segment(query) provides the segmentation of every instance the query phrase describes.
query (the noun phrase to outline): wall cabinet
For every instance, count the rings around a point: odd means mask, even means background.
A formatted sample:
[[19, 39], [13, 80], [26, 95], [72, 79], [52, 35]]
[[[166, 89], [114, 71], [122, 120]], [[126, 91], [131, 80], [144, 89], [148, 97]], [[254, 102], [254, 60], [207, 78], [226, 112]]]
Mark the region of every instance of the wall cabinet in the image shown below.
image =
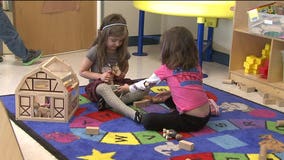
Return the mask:
[[[266, 36], [258, 34], [250, 33], [248, 27], [248, 16], [247, 11], [261, 5], [271, 3], [271, 1], [236, 1], [234, 20], [233, 27], [233, 33], [232, 46], [230, 55], [229, 74], [229, 78], [233, 80], [244, 84], [250, 86], [256, 87], [256, 89], [270, 94], [279, 97], [284, 98], [283, 68], [281, 50], [284, 50], [284, 39], [280, 39]], [[271, 46], [269, 59], [269, 63], [267, 79], [261, 78], [259, 74], [248, 74], [244, 72], [244, 68], [243, 64], [246, 59], [246, 57], [250, 55], [261, 56], [262, 49], [264, 48], [267, 43]]]

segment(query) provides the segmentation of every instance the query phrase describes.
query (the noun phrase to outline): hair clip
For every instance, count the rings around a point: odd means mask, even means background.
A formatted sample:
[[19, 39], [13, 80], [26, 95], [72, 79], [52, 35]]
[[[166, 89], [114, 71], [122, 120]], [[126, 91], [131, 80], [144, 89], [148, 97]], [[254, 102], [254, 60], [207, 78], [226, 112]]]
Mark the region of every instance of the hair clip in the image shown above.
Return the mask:
[[112, 23], [114, 24], [110, 24], [103, 27], [102, 30], [103, 30], [110, 27], [115, 26], [128, 26], [126, 24], [122, 23]]

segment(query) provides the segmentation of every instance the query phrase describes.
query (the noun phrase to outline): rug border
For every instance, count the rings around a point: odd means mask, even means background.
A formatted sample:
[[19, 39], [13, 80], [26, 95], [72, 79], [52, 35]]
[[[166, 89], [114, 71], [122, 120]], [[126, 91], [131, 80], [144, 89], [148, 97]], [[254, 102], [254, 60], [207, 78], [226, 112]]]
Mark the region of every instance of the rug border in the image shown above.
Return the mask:
[[212, 86], [204, 83], [203, 85], [206, 85], [220, 91], [227, 92], [225, 93], [231, 94], [235, 96], [246, 100], [257, 104], [263, 107], [268, 108], [274, 111], [280, 112], [280, 113], [284, 114], [284, 112], [281, 111], [276, 109], [272, 108], [269, 107], [264, 105], [257, 102], [255, 102], [246, 98], [240, 96], [229, 92], [218, 88]]
[[[38, 134], [25, 124], [22, 121], [18, 120], [15, 119], [15, 115], [12, 113], [5, 107], [6, 110], [10, 119], [17, 125], [27, 134], [30, 136], [44, 148], [49, 152], [55, 157], [58, 159], [63, 160], [68, 160], [68, 158], [60, 152], [54, 147], [50, 144]], [[7, 96], [11, 96], [16, 94], [8, 94], [10, 95], [6, 95], [0, 96], [0, 97]], [[5, 106], [4, 102], [3, 105]]]
[[[68, 160], [68, 158], [60, 152], [43, 138], [38, 134], [35, 132], [23, 122], [15, 119], [15, 115], [13, 114], [5, 107], [5, 108], [7, 111], [9, 118], [29, 135], [35, 140], [43, 147], [48, 151], [55, 157], [58, 159], [63, 160]], [[226, 93], [231, 94], [235, 96], [246, 100], [257, 104], [275, 111], [282, 113], [284, 113], [284, 112], [271, 108], [253, 101], [235, 94], [229, 92], [212, 86], [204, 83], [202, 84], [205, 85], [220, 91], [222, 91]], [[16, 94], [9, 94], [7, 95], [1, 95], [0, 97], [8, 96], [12, 96]], [[79, 86], [82, 87], [86, 87], [84, 86]], [[29, 132], [29, 133], [27, 132], [28, 130]]]

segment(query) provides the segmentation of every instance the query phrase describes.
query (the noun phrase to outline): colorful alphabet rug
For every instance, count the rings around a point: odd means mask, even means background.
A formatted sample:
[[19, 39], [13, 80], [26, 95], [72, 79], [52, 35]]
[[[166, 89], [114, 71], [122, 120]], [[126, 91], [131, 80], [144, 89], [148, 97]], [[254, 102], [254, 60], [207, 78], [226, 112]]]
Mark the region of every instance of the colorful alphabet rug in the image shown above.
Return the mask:
[[[276, 122], [284, 118], [284, 114], [278, 111], [267, 108], [263, 106], [231, 94], [206, 85], [203, 86], [209, 97], [215, 99], [220, 108], [220, 115], [211, 118], [206, 127], [200, 131], [196, 132], [185, 132], [181, 133], [182, 139], [193, 143], [192, 150], [188, 150], [180, 149], [178, 140], [172, 138], [167, 140], [161, 132], [145, 130], [142, 126], [127, 118], [111, 110], [97, 111], [96, 104], [89, 101], [86, 97], [84, 91], [84, 87], [80, 87], [80, 106], [72, 118], [68, 123], [39, 122], [31, 121], [15, 121], [15, 95], [9, 95], [0, 97], [9, 112], [10, 118], [14, 120], [17, 124], [60, 160], [66, 159], [75, 160], [81, 159], [92, 160], [169, 160], [237, 160], [257, 160], [261, 156], [271, 160], [277, 160], [284, 159], [284, 135], [284, 127], [278, 126]], [[142, 109], [146, 112], [168, 112], [169, 110], [164, 104], [151, 104]], [[99, 134], [95, 135], [90, 135], [86, 134], [86, 126], [99, 127]]]

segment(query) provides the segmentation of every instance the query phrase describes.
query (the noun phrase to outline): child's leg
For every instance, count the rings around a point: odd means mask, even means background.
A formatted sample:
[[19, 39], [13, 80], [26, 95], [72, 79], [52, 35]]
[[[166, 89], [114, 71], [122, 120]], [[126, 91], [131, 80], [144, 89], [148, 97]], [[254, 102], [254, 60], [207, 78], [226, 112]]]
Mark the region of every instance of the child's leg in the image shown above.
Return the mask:
[[129, 92], [119, 98], [126, 104], [128, 104], [133, 102], [136, 101], [143, 99], [147, 94], [148, 96], [149, 91], [136, 91], [138, 92], [131, 93]]
[[181, 117], [178, 112], [178, 111], [175, 110], [175, 111], [168, 113], [162, 113], [164, 114], [158, 113], [149, 113], [143, 116], [142, 122], [141, 122], [144, 126], [145, 129], [150, 130], [161, 131], [165, 128], [168, 129], [172, 129], [177, 131], [181, 130], [179, 124], [183, 123]]
[[138, 112], [128, 106], [118, 98], [116, 94], [113, 91], [110, 85], [104, 83], [100, 83], [96, 88], [96, 93], [102, 96], [107, 104], [120, 113], [138, 122], [142, 121], [141, 120], [141, 115], [138, 115], [140, 114], [135, 112]]
[[185, 114], [181, 114], [177, 111], [175, 109], [175, 111], [168, 113], [149, 113], [144, 115], [141, 122], [144, 126], [145, 129], [150, 130], [161, 131], [165, 128], [166, 129], [172, 129], [178, 132], [183, 131], [197, 131], [203, 128], [209, 120], [209, 114], [208, 116], [203, 118], [191, 116]]
[[169, 98], [164, 102], [166, 106], [167, 106], [172, 109], [176, 109], [176, 106], [172, 99], [172, 97]]

